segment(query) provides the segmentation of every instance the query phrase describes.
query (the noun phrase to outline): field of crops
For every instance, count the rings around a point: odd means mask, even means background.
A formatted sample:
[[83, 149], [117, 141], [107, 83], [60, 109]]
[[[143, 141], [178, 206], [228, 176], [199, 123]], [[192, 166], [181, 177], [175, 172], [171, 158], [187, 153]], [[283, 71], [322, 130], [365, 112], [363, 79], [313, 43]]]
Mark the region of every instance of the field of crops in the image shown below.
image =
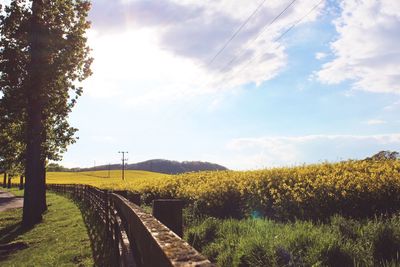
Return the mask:
[[93, 175], [106, 177], [108, 172], [76, 173], [48, 173], [48, 183], [85, 183], [111, 189], [125, 189], [140, 192], [148, 203], [155, 198], [180, 198], [186, 200], [197, 213], [221, 218], [228, 217], [241, 218], [250, 216], [255, 217], [265, 216], [281, 220], [304, 219], [323, 220], [336, 213], [355, 218], [369, 217], [383, 213], [392, 213], [400, 208], [400, 161], [386, 160], [384, 161], [349, 161], [338, 163], [328, 163], [288, 168], [279, 168], [255, 171], [231, 171], [190, 173], [178, 175], [167, 175], [145, 172], [128, 171], [126, 182], [121, 182], [119, 172], [112, 172], [111, 178], [98, 178]]
[[119, 187], [129, 186], [128, 185], [135, 181], [144, 181], [157, 180], [161, 178], [168, 177], [169, 175], [158, 173], [145, 171], [131, 170], [125, 171], [125, 180], [122, 180], [122, 175], [120, 170], [114, 170], [110, 171], [102, 171], [80, 172], [47, 172], [46, 177], [46, 182], [53, 184], [83, 184], [92, 185], [101, 188], [109, 187], [110, 184], [115, 184]]
[[230, 171], [189, 173], [178, 175], [166, 175], [148, 172], [126, 171], [126, 181], [121, 181], [121, 171], [111, 171], [109, 179], [107, 171], [99, 172], [65, 173], [47, 173], [48, 183], [83, 183], [109, 189], [123, 189], [140, 192], [147, 205], [155, 198], [180, 198], [186, 200], [188, 205], [184, 211], [185, 227], [185, 239], [219, 266], [400, 266], [400, 161], [390, 160], [381, 161], [351, 161], [310, 165], [288, 168], [279, 168], [255, 171]]

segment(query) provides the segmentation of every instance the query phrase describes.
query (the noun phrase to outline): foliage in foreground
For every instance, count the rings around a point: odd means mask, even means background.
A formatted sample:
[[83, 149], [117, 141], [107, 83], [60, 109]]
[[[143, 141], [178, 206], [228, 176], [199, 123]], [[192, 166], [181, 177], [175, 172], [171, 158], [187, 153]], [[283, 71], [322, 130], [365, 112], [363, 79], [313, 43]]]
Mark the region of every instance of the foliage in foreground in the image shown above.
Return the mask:
[[380, 218], [358, 221], [337, 216], [332, 217], [330, 222], [325, 224], [317, 224], [310, 222], [279, 223], [268, 220], [258, 219], [236, 220], [232, 219], [224, 220], [209, 218], [198, 225], [190, 228], [186, 231], [185, 238], [193, 246], [221, 266], [303, 266], [400, 266], [400, 214], [387, 219]]
[[390, 214], [397, 211], [400, 206], [400, 160], [384, 160], [382, 161], [349, 161], [337, 163], [327, 163], [288, 168], [279, 168], [256, 171], [230, 171], [190, 173], [170, 176], [160, 176], [149, 179], [145, 178], [132, 179], [124, 183], [104, 183], [101, 187], [113, 189], [124, 189], [141, 192], [146, 203], [156, 198], [181, 198], [190, 203], [194, 211], [200, 214], [224, 218], [230, 217], [237, 218], [247, 217], [255, 214], [281, 220], [307, 219], [318, 220], [324, 220], [335, 214], [358, 218], [372, 217], [381, 214]]
[[0, 266], [93, 266], [92, 254], [89, 237], [79, 209], [75, 204], [63, 197], [48, 192], [47, 196], [49, 208], [43, 217], [43, 223], [38, 224], [32, 230], [22, 230], [21, 225], [22, 209], [16, 209], [0, 213], [0, 244], [5, 244], [11, 242], [24, 242], [28, 244], [28, 248], [14, 252], [6, 257], [0, 257]]
[[23, 225], [32, 226], [40, 222], [46, 209], [45, 168], [46, 160], [60, 160], [68, 145], [76, 141], [75, 133], [77, 129], [71, 126], [68, 120], [68, 116], [82, 92], [81, 82], [87, 78], [91, 73], [90, 67], [92, 60], [87, 42], [86, 30], [91, 26], [87, 19], [90, 8], [90, 2], [86, 0], [54, 1], [11, 0], [0, 7], [0, 140], [7, 140], [0, 145], [0, 163], [6, 172], [15, 172], [24, 173], [26, 180], [23, 213]]

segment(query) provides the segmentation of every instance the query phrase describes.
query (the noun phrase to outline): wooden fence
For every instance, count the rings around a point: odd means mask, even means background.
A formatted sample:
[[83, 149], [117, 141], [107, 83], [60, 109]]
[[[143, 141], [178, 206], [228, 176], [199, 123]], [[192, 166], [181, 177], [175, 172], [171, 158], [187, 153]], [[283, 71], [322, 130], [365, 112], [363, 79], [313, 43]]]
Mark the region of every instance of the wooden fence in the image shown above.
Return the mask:
[[198, 252], [186, 242], [150, 214], [147, 213], [136, 204], [137, 196], [130, 197], [133, 202], [129, 201], [125, 192], [101, 190], [92, 186], [85, 185], [47, 184], [48, 189], [59, 193], [66, 194], [85, 204], [97, 214], [99, 219], [99, 223], [103, 224], [108, 238], [111, 242], [111, 258], [112, 266], [164, 267], [165, 266], [193, 266], [202, 267], [215, 266], [210, 261]]

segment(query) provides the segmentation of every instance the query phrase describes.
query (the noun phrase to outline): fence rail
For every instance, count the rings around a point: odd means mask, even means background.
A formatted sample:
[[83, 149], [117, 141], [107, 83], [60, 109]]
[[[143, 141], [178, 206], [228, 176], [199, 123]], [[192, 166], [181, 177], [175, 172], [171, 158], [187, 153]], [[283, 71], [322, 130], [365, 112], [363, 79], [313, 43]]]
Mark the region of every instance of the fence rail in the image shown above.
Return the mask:
[[[155, 266], [190, 266], [205, 267], [214, 266], [209, 260], [198, 252], [186, 242], [150, 214], [147, 213], [137, 205], [126, 198], [127, 194], [113, 192], [106, 190], [101, 190], [95, 187], [86, 185], [48, 184], [47, 188], [52, 191], [69, 195], [75, 199], [88, 205], [98, 216], [99, 222], [105, 226], [107, 238], [112, 242], [111, 248], [113, 252], [111, 254], [113, 266], [136, 266], [140, 267]], [[133, 196], [133, 200], [137, 200], [137, 196]]]

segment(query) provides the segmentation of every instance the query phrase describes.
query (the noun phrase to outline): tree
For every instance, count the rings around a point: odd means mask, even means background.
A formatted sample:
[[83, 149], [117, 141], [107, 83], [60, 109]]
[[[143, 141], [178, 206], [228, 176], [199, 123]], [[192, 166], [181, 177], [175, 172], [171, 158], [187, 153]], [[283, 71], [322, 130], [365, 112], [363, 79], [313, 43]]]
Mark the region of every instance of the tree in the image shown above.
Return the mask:
[[49, 172], [62, 172], [69, 171], [69, 169], [62, 166], [62, 165], [55, 163], [49, 163], [46, 167], [46, 171]]
[[[4, 172], [4, 179], [6, 179], [6, 174], [21, 173], [23, 170], [24, 161], [23, 157], [24, 145], [21, 141], [24, 137], [23, 132], [23, 120], [21, 117], [23, 110], [19, 109], [18, 105], [14, 105], [15, 99], [21, 96], [22, 90], [21, 81], [24, 80], [23, 63], [25, 65], [24, 54], [15, 47], [22, 47], [23, 38], [19, 37], [20, 42], [8, 42], [9, 37], [12, 33], [16, 36], [21, 35], [22, 31], [18, 29], [20, 25], [16, 17], [23, 18], [26, 14], [14, 3], [8, 9], [14, 8], [15, 11], [12, 18], [6, 21], [4, 16], [0, 16], [0, 78], [0, 88], [2, 95], [0, 102], [0, 165]], [[7, 27], [7, 31], [4, 30]]]
[[[5, 188], [7, 173], [11, 177], [14, 175], [23, 173], [23, 155], [22, 151], [24, 150], [22, 144], [13, 139], [13, 137], [17, 136], [17, 132], [21, 132], [21, 128], [14, 124], [10, 123], [4, 127], [4, 123], [1, 119], [0, 122], [0, 167], [4, 175], [4, 179], [3, 183]], [[0, 115], [2, 112], [0, 109]]]
[[0, 109], [4, 110], [1, 119], [3, 129], [12, 124], [21, 126], [19, 130], [10, 133], [15, 143], [21, 145], [20, 156], [23, 160], [26, 180], [24, 200], [23, 221], [24, 226], [31, 226], [40, 221], [43, 213], [46, 208], [45, 185], [45, 168], [47, 160], [59, 160], [69, 144], [75, 141], [74, 134], [77, 130], [69, 125], [68, 116], [82, 92], [82, 88], [77, 85], [91, 74], [90, 67], [92, 60], [89, 55], [90, 50], [86, 44], [87, 40], [84, 34], [91, 24], [86, 20], [91, 4], [86, 0], [13, 0], [0, 18], [0, 88], [3, 95], [0, 104]]
[[396, 160], [400, 158], [400, 156], [399, 152], [393, 151], [381, 151], [377, 153], [370, 157], [366, 158], [366, 160], [380, 161], [385, 160]]

